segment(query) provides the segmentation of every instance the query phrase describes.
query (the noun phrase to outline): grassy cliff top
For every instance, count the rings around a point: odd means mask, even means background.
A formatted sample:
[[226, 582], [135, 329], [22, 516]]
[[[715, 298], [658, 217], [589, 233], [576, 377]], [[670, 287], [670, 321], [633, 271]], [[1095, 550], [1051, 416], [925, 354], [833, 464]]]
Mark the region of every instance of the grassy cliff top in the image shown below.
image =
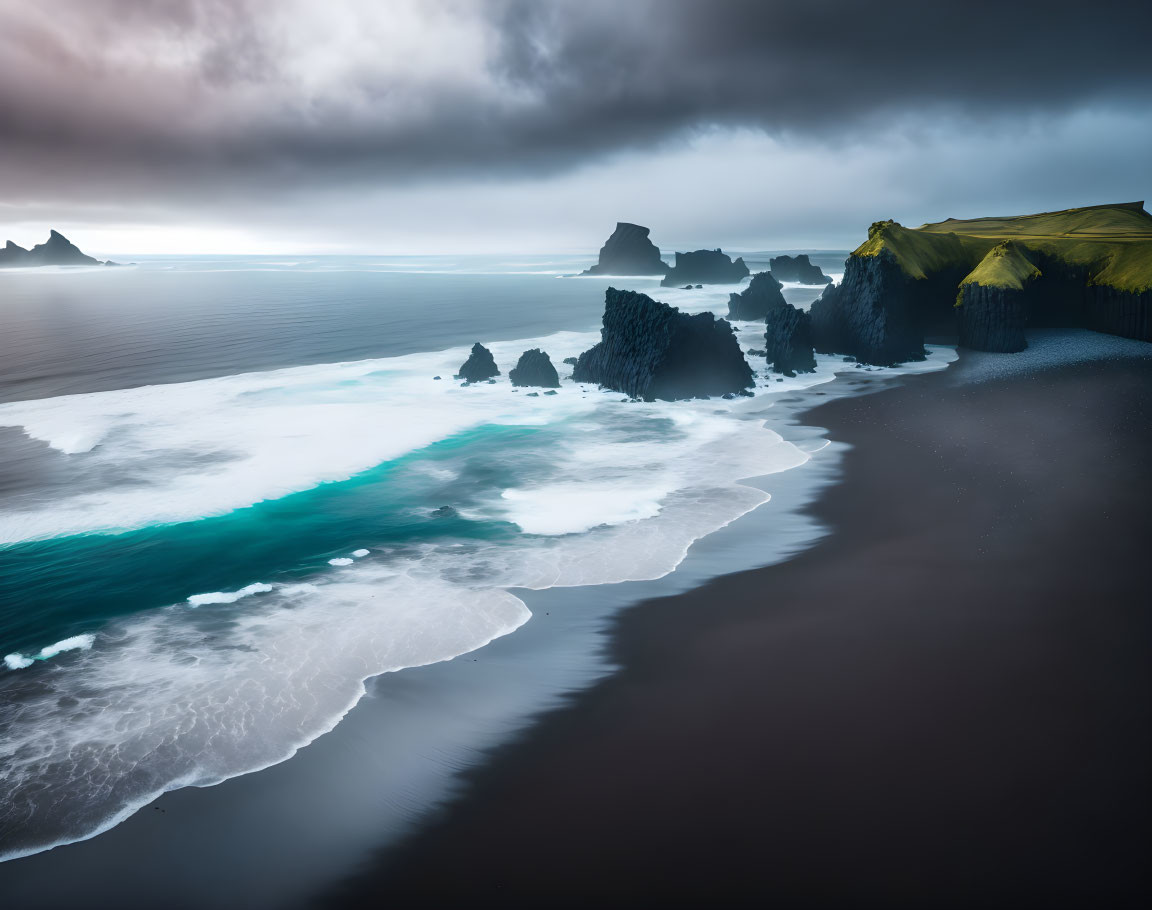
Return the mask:
[[1018, 243], [1008, 240], [998, 244], [987, 253], [976, 267], [961, 281], [961, 285], [976, 284], [1021, 290], [1027, 282], [1039, 276], [1041, 272], [1027, 257]]
[[[1152, 217], [1139, 202], [1096, 206], [1030, 215], [948, 220], [911, 229], [892, 221], [875, 222], [870, 229], [868, 240], [855, 251], [854, 256], [875, 256], [889, 251], [906, 274], [918, 280], [947, 269], [967, 272], [964, 282], [1018, 288], [1025, 275], [1032, 277], [1039, 274], [1032, 252], [1058, 259], [1085, 271], [1088, 283], [1134, 292], [1152, 291]], [[1014, 241], [1014, 246], [985, 261], [1006, 240]]]
[[1065, 239], [1114, 241], [1118, 242], [1152, 240], [1152, 215], [1145, 211], [1143, 201], [1095, 206], [1029, 215], [992, 217], [969, 219], [952, 219], [923, 225], [916, 230], [938, 234], [953, 233], [966, 236], [999, 239]]

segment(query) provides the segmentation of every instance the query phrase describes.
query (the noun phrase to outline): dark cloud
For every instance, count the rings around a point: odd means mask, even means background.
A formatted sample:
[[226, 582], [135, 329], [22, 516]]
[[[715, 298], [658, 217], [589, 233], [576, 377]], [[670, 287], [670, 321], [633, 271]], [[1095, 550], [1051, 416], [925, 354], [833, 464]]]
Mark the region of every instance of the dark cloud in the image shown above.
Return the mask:
[[1086, 105], [1149, 109], [1152, 67], [1141, 43], [1152, 26], [1152, 3], [910, 2], [687, 0], [528, 0], [294, 3], [253, 0], [78, 0], [45, 5], [0, 1], [0, 176], [9, 199], [59, 193], [162, 195], [215, 190], [242, 193], [365, 181], [398, 181], [436, 175], [517, 175], [556, 172], [618, 150], [647, 148], [708, 126], [743, 127], [824, 141], [928, 118], [985, 124], [1061, 114]]

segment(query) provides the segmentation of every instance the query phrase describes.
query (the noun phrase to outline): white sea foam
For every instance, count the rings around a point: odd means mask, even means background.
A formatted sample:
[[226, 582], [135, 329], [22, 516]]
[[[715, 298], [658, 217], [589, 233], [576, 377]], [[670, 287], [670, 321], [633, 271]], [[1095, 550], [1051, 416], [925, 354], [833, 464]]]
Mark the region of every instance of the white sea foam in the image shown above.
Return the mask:
[[233, 592], [216, 592], [192, 595], [186, 601], [193, 606], [198, 606], [214, 604], [230, 604], [253, 594], [270, 592], [274, 589], [271, 585], [264, 583], [253, 583]]
[[351, 565], [354, 561], [352, 558], [342, 557], [328, 559], [328, 564], [333, 566], [340, 567]]
[[43, 648], [34, 656], [28, 657], [20, 653], [13, 653], [5, 656], [4, 661], [10, 670], [22, 669], [30, 666], [37, 660], [47, 660], [65, 652], [89, 650], [95, 641], [95, 636], [91, 634], [82, 634], [65, 639]]
[[351, 555], [356, 558], [361, 558], [370, 554], [368, 549], [361, 548], [353, 551]]

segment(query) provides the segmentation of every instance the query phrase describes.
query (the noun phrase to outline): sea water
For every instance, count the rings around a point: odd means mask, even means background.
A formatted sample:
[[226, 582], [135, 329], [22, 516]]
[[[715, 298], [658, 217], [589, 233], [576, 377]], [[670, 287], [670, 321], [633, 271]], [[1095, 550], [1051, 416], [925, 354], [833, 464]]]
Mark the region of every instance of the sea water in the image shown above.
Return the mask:
[[[519, 592], [655, 579], [674, 571], [693, 544], [769, 500], [768, 492], [744, 480], [802, 468], [815, 450], [786, 440], [770, 418], [772, 401], [854, 369], [837, 358], [822, 358], [817, 373], [783, 381], [760, 371], [755, 398], [647, 404], [569, 381], [568, 359], [596, 342], [605, 286], [634, 287], [689, 311], [725, 312], [731, 287], [659, 289], [657, 279], [569, 278], [582, 263], [561, 257], [516, 261], [443, 259], [152, 259], [125, 268], [0, 271], [0, 656], [0, 852], [9, 859], [104, 831], [168, 789], [217, 782], [275, 764], [333, 727], [363, 694], [365, 679], [458, 657], [522, 627], [532, 616]], [[548, 350], [564, 381], [557, 395], [512, 390], [505, 374], [531, 346]], [[490, 346], [504, 374], [497, 383], [463, 387], [451, 379], [475, 340]], [[744, 349], [762, 347], [762, 326], [738, 325]], [[787, 285], [786, 297], [806, 306], [821, 290]], [[923, 368], [943, 366], [948, 352], [938, 352]]]

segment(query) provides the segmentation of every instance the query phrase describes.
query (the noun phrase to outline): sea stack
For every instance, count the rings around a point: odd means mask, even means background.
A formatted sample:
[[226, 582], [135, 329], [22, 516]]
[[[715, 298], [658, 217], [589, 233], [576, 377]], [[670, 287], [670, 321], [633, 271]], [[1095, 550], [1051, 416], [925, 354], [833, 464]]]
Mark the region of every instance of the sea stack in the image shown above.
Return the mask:
[[661, 258], [660, 250], [649, 239], [650, 228], [630, 223], [618, 222], [614, 231], [600, 251], [598, 263], [581, 274], [588, 275], [617, 275], [622, 276], [665, 275], [669, 268]]
[[461, 379], [467, 382], [479, 382], [500, 375], [492, 354], [486, 347], [478, 342], [473, 345], [470, 356], [461, 367], [455, 378]]
[[810, 262], [808, 254], [799, 254], [795, 257], [784, 255], [770, 259], [770, 269], [772, 273], [778, 280], [813, 285], [826, 285], [832, 283], [832, 279], [824, 274], [821, 269]]
[[785, 304], [769, 313], [766, 319], [765, 346], [766, 358], [774, 372], [791, 376], [801, 372], [813, 372], [816, 367], [813, 350], [810, 320], [808, 314], [789, 304]]
[[559, 376], [547, 353], [539, 349], [530, 349], [522, 354], [516, 366], [509, 372], [509, 378], [513, 386], [526, 387], [558, 388], [560, 384]]
[[743, 392], [754, 384], [753, 373], [744, 358], [730, 325], [707, 312], [690, 316], [640, 293], [609, 288], [606, 292], [601, 341], [580, 356], [573, 372], [574, 381], [595, 383], [645, 400], [670, 400], [715, 396]]
[[669, 287], [676, 287], [682, 284], [709, 284], [738, 283], [750, 274], [742, 258], [732, 259], [718, 248], [714, 250], [699, 250], [691, 252], [675, 252], [675, 264], [662, 281], [660, 286]]
[[743, 292], [730, 294], [729, 302], [728, 320], [757, 321], [765, 319], [773, 310], [786, 305], [781, 289], [781, 285], [769, 271], [754, 274], [749, 285]]

